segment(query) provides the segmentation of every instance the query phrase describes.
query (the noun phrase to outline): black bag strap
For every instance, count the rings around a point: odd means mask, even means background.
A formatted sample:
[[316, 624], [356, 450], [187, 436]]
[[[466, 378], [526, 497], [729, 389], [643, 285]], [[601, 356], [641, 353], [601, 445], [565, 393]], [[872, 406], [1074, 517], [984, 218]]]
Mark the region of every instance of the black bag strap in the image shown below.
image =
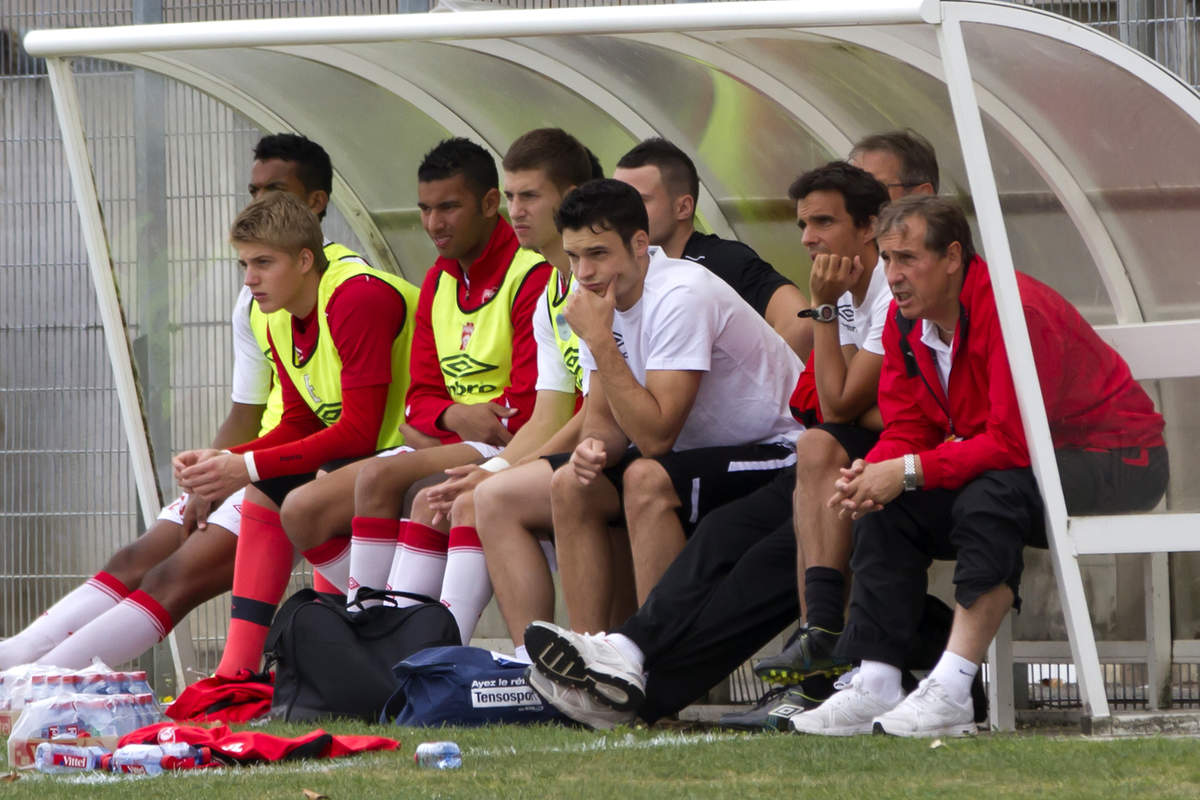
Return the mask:
[[348, 610], [356, 607], [360, 610], [364, 609], [364, 602], [371, 600], [391, 600], [398, 597], [414, 600], [420, 603], [435, 603], [439, 601], [427, 595], [399, 590], [376, 589], [371, 587], [359, 587], [355, 600], [347, 604]]

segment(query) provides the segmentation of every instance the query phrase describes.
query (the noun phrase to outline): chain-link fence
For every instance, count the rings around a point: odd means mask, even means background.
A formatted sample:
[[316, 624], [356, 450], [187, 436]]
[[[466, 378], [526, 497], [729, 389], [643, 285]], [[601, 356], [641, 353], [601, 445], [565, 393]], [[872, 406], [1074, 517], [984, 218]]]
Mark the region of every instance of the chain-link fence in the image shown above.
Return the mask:
[[[427, 0], [8, 0], [0, 8], [0, 453], [0, 636], [13, 633], [64, 592], [102, 567], [110, 554], [143, 530], [116, 399], [44, 65], [22, 52], [19, 39], [28, 29], [164, 22], [425, 11]], [[251, 148], [263, 132], [249, 120], [192, 88], [108, 62], [83, 60], [75, 64], [89, 149], [104, 210], [160, 482], [170, 493], [169, 455], [208, 442], [227, 409], [231, 363], [228, 319], [239, 281], [223, 237], [226, 226], [244, 200]], [[1196, 0], [1026, 0], [1025, 4], [1064, 14], [1128, 42], [1195, 86], [1199, 80]], [[207, 603], [188, 620], [200, 673], [214, 667], [228, 618], [227, 599]], [[1176, 568], [1177, 609], [1193, 608], [1193, 567]], [[166, 690], [171, 669], [162, 647], [142, 661]], [[553, 0], [498, 0], [489, 5], [537, 8], [600, 3]], [[345, 223], [333, 209], [325, 226], [332, 239], [358, 246]], [[1177, 614], [1177, 637], [1195, 637], [1197, 621], [1193, 614]]]

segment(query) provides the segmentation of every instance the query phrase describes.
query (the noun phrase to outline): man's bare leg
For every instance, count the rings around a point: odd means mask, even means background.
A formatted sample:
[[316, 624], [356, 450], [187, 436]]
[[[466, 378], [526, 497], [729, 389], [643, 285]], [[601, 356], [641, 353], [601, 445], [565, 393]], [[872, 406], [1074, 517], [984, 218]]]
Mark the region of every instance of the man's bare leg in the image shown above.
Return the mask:
[[232, 532], [210, 522], [206, 529], [192, 533], [176, 551], [146, 574], [139, 588], [117, 605], [91, 621], [42, 657], [44, 663], [74, 669], [85, 667], [97, 656], [107, 664], [117, 665], [137, 657], [158, 642], [188, 613], [201, 603], [230, 589], [232, 585], [237, 536]]
[[132, 592], [138, 589], [146, 575], [151, 569], [177, 551], [186, 540], [183, 526], [166, 519], [156, 521], [137, 540], [119, 549], [96, 575], [70, 592], [20, 632], [0, 643], [0, 670], [36, 661], [59, 646], [70, 636], [109, 611]]
[[633, 562], [637, 603], [641, 605], [671, 563], [687, 543], [677, 512], [681, 502], [664, 467], [655, 459], [641, 458], [632, 462], [623, 474], [624, 508]]
[[560, 574], [571, 628], [579, 632], [597, 632], [606, 629], [611, 608], [614, 565], [609, 537], [609, 522], [621, 513], [620, 500], [616, 489], [606, 477], [599, 475], [587, 485], [580, 484], [573, 465], [568, 463], [556, 471], [551, 479], [551, 504]]
[[[850, 464], [844, 449], [832, 435], [820, 429], [809, 429], [797, 442], [796, 486], [794, 496], [794, 522], [797, 541], [797, 579], [802, 618], [812, 625], [836, 632], [844, 627], [845, 590], [852, 544], [852, 521], [840, 518], [837, 511], [828, 507], [827, 500], [834, 482], [840, 477], [840, 469]], [[818, 567], [817, 577], [824, 580], [820, 586], [807, 587], [806, 572]], [[816, 619], [812, 618], [809, 607], [810, 594], [813, 602]]]
[[501, 472], [481, 483], [473, 492], [477, 530], [484, 549], [488, 571], [499, 606], [515, 646], [523, 645], [525, 628], [536, 619], [553, 619], [555, 595], [551, 574], [536, 532], [550, 529], [552, 522], [550, 486], [553, 472], [549, 463], [541, 458]]

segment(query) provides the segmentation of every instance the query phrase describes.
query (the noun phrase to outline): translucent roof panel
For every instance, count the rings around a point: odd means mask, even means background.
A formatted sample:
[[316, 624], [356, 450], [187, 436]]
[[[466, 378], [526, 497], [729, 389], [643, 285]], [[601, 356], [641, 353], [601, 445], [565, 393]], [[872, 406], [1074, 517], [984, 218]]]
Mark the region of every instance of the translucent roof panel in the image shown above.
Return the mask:
[[976, 23], [963, 26], [975, 78], [1018, 114], [1060, 159], [1087, 195], [1122, 259], [1146, 320], [1196, 317], [1200, 304], [1200, 286], [1191, 269], [1179, 267], [1195, 253], [1200, 242], [1194, 216], [1200, 205], [1200, 125], [1192, 115], [1148, 88], [1137, 76], [1103, 58], [1051, 37], [1000, 26]]
[[852, 142], [872, 131], [909, 126], [932, 140], [942, 168], [942, 192], [973, 204], [949, 98], [937, 24], [944, 16], [960, 18], [1015, 265], [1054, 285], [1096, 322], [1192, 318], [1200, 306], [1200, 285], [1180, 265], [1200, 248], [1200, 227], [1189, 222], [1200, 193], [1200, 98], [1152, 62], [1102, 34], [1050, 14], [1008, 4], [925, 0], [850, 0], [836, 4], [782, 1], [510, 11], [214, 23], [36, 32], [25, 43], [38, 55], [97, 55], [153, 69], [214, 94], [269, 129], [278, 125], [305, 132], [329, 148], [348, 196], [335, 199], [371, 241], [384, 242], [403, 271], [417, 278], [434, 253], [416, 224], [414, 176], [421, 154], [446, 135], [469, 135], [499, 154], [523, 131], [543, 125], [562, 125], [592, 147], [608, 170], [634, 141], [656, 134], [675, 140], [696, 159], [703, 183], [698, 208], [703, 227], [746, 240], [786, 272], [802, 280], [808, 263], [797, 237], [785, 188], [799, 172], [847, 152]]

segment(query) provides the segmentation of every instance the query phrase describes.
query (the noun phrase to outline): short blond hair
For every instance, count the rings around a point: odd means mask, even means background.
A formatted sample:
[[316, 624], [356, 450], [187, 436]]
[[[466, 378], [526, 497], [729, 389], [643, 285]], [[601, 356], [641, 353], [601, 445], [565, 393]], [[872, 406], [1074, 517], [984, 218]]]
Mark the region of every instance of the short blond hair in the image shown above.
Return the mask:
[[290, 193], [277, 191], [262, 194], [251, 202], [240, 212], [231, 226], [230, 239], [232, 244], [259, 244], [297, 256], [302, 249], [307, 249], [313, 254], [314, 262], [318, 272], [323, 272], [328, 264], [323, 248], [324, 239], [318, 218], [301, 199]]

